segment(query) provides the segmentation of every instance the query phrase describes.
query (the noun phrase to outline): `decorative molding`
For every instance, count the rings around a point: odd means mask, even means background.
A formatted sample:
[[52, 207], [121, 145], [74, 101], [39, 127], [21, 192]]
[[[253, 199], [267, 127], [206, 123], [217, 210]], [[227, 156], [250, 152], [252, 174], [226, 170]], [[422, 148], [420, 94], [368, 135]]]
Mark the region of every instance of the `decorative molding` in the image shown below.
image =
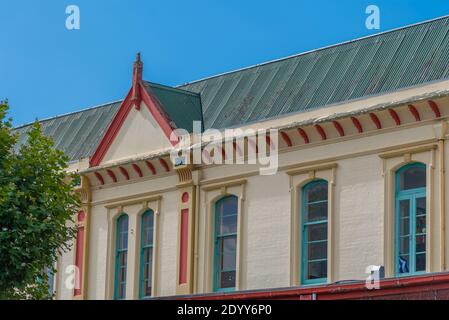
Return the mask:
[[412, 154], [420, 153], [429, 151], [434, 150], [438, 148], [438, 145], [433, 143], [433, 144], [426, 145], [415, 147], [397, 150], [380, 153], [379, 156], [380, 158], [385, 159], [393, 158], [395, 157], [402, 156], [406, 157], [407, 154], [411, 155]]

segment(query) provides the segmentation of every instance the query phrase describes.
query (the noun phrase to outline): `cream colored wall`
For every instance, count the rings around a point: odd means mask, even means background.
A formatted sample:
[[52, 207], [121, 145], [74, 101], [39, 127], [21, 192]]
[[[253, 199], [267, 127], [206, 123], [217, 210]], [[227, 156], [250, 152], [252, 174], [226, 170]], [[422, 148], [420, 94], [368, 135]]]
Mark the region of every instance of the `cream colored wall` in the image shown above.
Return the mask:
[[[241, 213], [240, 280], [240, 290], [285, 287], [291, 285], [291, 214], [299, 214], [291, 210], [291, 192], [297, 191], [290, 188], [288, 170], [328, 162], [336, 163], [333, 211], [333, 256], [332, 265], [333, 281], [365, 279], [365, 268], [371, 264], [391, 265], [385, 250], [386, 221], [392, 213], [385, 204], [389, 195], [385, 193], [388, 183], [384, 167], [402, 162], [404, 158], [402, 154], [391, 157], [385, 160], [379, 156], [383, 153], [436, 142], [435, 127], [441, 120], [427, 120], [402, 127], [348, 137], [333, 141], [325, 141], [283, 152], [279, 156], [280, 170], [275, 176], [259, 176], [256, 166], [245, 165], [213, 166], [201, 169], [201, 185], [199, 198], [198, 269], [197, 287], [199, 292], [208, 292], [210, 288], [211, 267], [210, 232], [210, 221], [207, 216], [211, 211], [212, 199], [216, 199], [216, 191], [206, 191], [203, 187], [215, 181], [227, 182], [236, 179], [245, 179], [245, 185], [228, 188], [227, 193], [238, 193], [241, 197]], [[88, 299], [110, 299], [111, 275], [111, 240], [114, 229], [110, 222], [110, 218], [117, 206], [124, 203], [123, 211], [136, 216], [142, 208], [141, 202], [126, 205], [130, 200], [161, 195], [158, 227], [160, 232], [156, 273], [158, 297], [175, 295], [176, 284], [178, 193], [176, 189], [177, 176], [173, 173], [154, 179], [133, 179], [129, 183], [93, 188], [91, 222]], [[424, 150], [412, 155], [412, 160], [428, 163], [434, 173], [429, 187], [433, 189], [430, 201], [432, 208], [430, 225], [432, 255], [430, 271], [439, 271], [439, 204], [438, 151]], [[137, 261], [131, 253], [127, 269], [135, 270]], [[71, 263], [72, 258], [68, 255], [62, 259], [62, 266]], [[128, 293], [128, 298], [137, 298], [131, 289]], [[129, 250], [135, 253], [138, 249], [130, 246]], [[446, 156], [446, 165], [449, 166], [449, 160]], [[444, 250], [449, 256], [449, 247]], [[59, 297], [70, 297], [61, 293]]]
[[110, 163], [116, 161], [122, 160], [151, 152], [155, 152], [159, 150], [165, 149], [171, 146], [170, 142], [157, 123], [144, 103], [142, 102], [140, 111], [133, 107], [123, 124], [117, 136], [104, 157], [101, 164]]

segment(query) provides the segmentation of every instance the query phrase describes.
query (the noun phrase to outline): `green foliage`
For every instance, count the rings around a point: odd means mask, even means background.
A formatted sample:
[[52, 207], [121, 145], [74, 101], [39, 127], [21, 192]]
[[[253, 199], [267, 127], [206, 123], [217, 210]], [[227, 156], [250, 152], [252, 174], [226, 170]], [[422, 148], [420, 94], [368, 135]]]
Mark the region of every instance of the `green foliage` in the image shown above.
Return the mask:
[[8, 109], [8, 102], [0, 102], [0, 299], [50, 299], [48, 277], [45, 270], [54, 265], [59, 254], [69, 250], [76, 231], [73, 219], [79, 208], [79, 200], [73, 192], [73, 184], [65, 171], [67, 167], [68, 158], [60, 151], [55, 149], [52, 140], [42, 134], [40, 124], [36, 121], [28, 132], [26, 142], [18, 147], [17, 138], [11, 128], [11, 120], [5, 120]]

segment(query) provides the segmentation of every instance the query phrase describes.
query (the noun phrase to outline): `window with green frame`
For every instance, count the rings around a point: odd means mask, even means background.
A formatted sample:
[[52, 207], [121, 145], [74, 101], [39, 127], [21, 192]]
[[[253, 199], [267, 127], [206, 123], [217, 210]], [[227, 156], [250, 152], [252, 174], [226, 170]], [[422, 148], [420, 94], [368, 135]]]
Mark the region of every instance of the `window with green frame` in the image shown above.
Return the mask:
[[220, 292], [231, 291], [235, 290], [236, 284], [236, 279], [237, 231], [238, 209], [238, 198], [235, 196], [226, 196], [215, 203], [215, 234], [214, 257], [214, 292]]
[[426, 209], [426, 166], [421, 163], [412, 163], [401, 168], [396, 172], [395, 187], [395, 273], [398, 275], [407, 275], [421, 273], [426, 271], [426, 218], [427, 214]]
[[126, 284], [127, 262], [128, 240], [128, 215], [122, 214], [117, 218], [116, 225], [115, 266], [114, 293], [114, 299], [126, 299]]
[[301, 284], [312, 284], [323, 283], [327, 281], [327, 259], [328, 237], [328, 182], [324, 180], [316, 180], [309, 183], [302, 188], [302, 219], [301, 217], [302, 226], [301, 267]]
[[148, 210], [142, 215], [141, 220], [141, 247], [140, 254], [139, 295], [140, 298], [151, 297], [152, 293], [152, 283], [153, 261], [153, 250], [154, 218], [154, 213], [152, 210]]

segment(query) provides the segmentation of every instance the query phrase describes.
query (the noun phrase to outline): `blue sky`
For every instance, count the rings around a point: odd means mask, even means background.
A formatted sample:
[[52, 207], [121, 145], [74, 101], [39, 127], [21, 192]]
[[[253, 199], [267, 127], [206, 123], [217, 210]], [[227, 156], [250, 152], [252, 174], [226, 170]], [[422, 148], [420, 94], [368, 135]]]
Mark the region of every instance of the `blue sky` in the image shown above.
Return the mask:
[[[145, 80], [171, 85], [177, 85], [216, 74], [259, 63], [433, 18], [449, 14], [449, 1], [445, 0], [313, 0], [278, 0], [274, 1], [224, 0], [157, 1], [149, 0], [41, 0], [0, 0], [0, 99], [8, 98], [11, 106], [10, 114], [17, 125], [121, 99], [126, 95], [131, 83], [132, 65], [136, 52], [141, 51], [144, 64], [144, 76]], [[365, 8], [372, 3], [381, 9], [381, 30], [368, 30], [365, 26]], [[72, 3], [80, 8], [81, 30], [67, 30], [65, 24], [66, 17], [65, 8]]]

